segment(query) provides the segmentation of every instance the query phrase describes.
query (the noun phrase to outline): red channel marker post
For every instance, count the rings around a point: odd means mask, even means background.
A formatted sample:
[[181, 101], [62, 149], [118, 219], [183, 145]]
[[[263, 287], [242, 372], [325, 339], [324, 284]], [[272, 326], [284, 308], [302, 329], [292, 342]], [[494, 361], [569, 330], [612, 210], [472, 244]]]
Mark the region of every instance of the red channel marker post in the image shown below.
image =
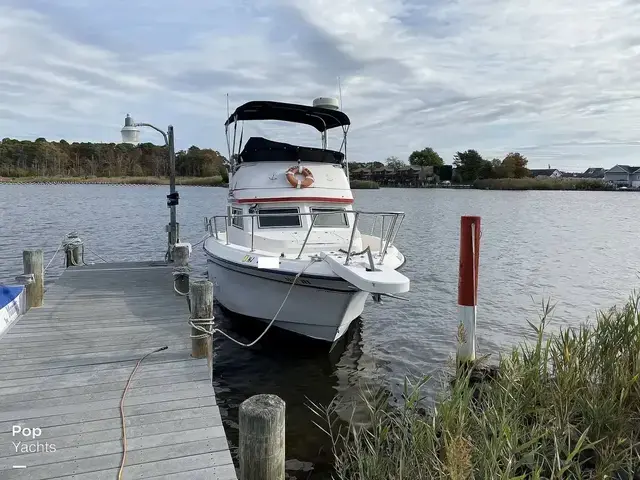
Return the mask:
[[458, 317], [459, 321], [457, 359], [458, 364], [476, 360], [476, 316], [478, 281], [481, 217], [477, 216], [461, 216], [459, 280], [458, 291]]

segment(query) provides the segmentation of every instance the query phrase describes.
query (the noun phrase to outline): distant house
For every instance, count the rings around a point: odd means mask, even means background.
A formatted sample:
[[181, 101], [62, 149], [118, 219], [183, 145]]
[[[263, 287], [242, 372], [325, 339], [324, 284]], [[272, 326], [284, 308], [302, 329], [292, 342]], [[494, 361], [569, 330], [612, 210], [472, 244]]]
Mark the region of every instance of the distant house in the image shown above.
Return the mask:
[[604, 180], [619, 186], [640, 187], [640, 166], [616, 165], [614, 167], [606, 171], [604, 176]]
[[[389, 166], [383, 166], [372, 168], [361, 167], [350, 170], [350, 178], [354, 180], [372, 180], [383, 186], [397, 186], [418, 187], [440, 182], [440, 169], [447, 169], [443, 167], [404, 165], [396, 169]], [[448, 169], [451, 170], [451, 165]]]
[[604, 179], [606, 171], [606, 169], [598, 167], [596, 168], [589, 168], [579, 176], [581, 178], [600, 179]]
[[563, 173], [556, 169], [530, 169], [531, 176], [535, 178], [560, 178]]
[[370, 169], [364, 168], [360, 167], [362, 168], [356, 168], [349, 171], [350, 177], [354, 179], [355, 180], [370, 180], [372, 176], [372, 172]]
[[589, 168], [583, 172], [562, 172], [562, 178], [575, 179], [586, 179], [603, 180], [604, 178], [606, 169], [597, 167], [599, 168]]
[[405, 185], [414, 186], [418, 186], [420, 182], [421, 178], [422, 168], [419, 166], [411, 165], [407, 165], [400, 168], [395, 172], [395, 176], [394, 180], [398, 183]]

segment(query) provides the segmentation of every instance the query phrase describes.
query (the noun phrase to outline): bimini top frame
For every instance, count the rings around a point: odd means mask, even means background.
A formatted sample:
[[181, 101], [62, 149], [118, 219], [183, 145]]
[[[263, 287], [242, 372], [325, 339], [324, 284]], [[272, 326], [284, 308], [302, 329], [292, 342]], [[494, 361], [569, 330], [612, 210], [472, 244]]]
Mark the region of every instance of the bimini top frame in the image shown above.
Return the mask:
[[315, 128], [322, 133], [330, 129], [338, 127], [345, 127], [350, 125], [350, 119], [346, 114], [338, 110], [332, 110], [327, 108], [271, 101], [251, 101], [239, 107], [230, 116], [225, 123], [225, 128], [234, 122], [248, 120], [276, 120], [309, 125]]
[[[342, 143], [338, 152], [329, 152], [343, 155], [341, 162], [348, 179], [349, 175], [348, 162], [346, 157], [347, 149], [347, 136], [350, 124], [350, 119], [344, 112], [327, 108], [272, 101], [250, 101], [238, 107], [228, 118], [225, 123], [225, 130], [230, 159], [226, 162], [231, 179], [238, 166], [238, 158], [242, 149], [243, 137], [243, 128], [241, 128], [239, 143], [236, 151], [236, 137], [238, 122], [257, 120], [275, 120], [308, 125], [313, 127], [321, 133], [322, 149], [327, 150], [327, 131], [340, 126], [343, 133]], [[229, 128], [233, 123], [233, 136], [230, 135]]]

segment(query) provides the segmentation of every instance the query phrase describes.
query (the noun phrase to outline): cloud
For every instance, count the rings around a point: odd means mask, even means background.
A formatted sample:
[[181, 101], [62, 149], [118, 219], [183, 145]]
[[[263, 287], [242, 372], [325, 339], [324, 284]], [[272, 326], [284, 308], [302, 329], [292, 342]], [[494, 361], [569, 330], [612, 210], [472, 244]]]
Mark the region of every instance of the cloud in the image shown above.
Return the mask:
[[[63, 0], [53, 3], [42, 0], [6, 0], [0, 8], [0, 120], [1, 136], [118, 142], [122, 119], [127, 112], [140, 121], [175, 126], [178, 148], [194, 144], [226, 151], [223, 126], [228, 93], [232, 108], [248, 100], [265, 99], [309, 103], [316, 96], [337, 94], [337, 76], [341, 78], [344, 109], [352, 119], [348, 157], [360, 161], [381, 160], [393, 154], [405, 159], [411, 151], [430, 145], [449, 160], [456, 151], [474, 148], [489, 158], [518, 150], [529, 157], [531, 165], [576, 170], [619, 163], [637, 163], [640, 119], [640, 4], [630, 0], [441, 0], [426, 3], [416, 0], [222, 0], [214, 4], [199, 0], [181, 2]], [[301, 143], [318, 142], [317, 132], [307, 128], [247, 124], [244, 136], [259, 134]], [[154, 132], [144, 132], [144, 140], [156, 141]], [[329, 137], [334, 146], [338, 137], [334, 134]]]

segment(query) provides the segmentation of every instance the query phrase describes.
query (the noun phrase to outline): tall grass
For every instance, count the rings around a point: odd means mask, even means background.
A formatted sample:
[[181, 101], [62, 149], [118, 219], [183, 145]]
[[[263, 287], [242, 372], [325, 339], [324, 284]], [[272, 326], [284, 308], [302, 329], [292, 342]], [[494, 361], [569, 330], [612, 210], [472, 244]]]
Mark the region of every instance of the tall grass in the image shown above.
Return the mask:
[[413, 386], [406, 382], [403, 405], [392, 408], [387, 394], [363, 392], [362, 399], [370, 417], [367, 425], [337, 425], [334, 403], [327, 408], [312, 404], [311, 408], [319, 417], [318, 425], [332, 438], [335, 460], [335, 478], [344, 480], [493, 479], [640, 479], [640, 331], [639, 298], [635, 293], [623, 308], [599, 313], [595, 325], [586, 325], [549, 334], [545, 332], [551, 307], [547, 304], [538, 326], [530, 323], [538, 339], [532, 344], [521, 344], [499, 360], [495, 379], [476, 382], [477, 370], [469, 369], [457, 375], [451, 383], [441, 389], [434, 407], [425, 413], [422, 408], [424, 387], [430, 379], [426, 377]]
[[374, 181], [366, 180], [351, 180], [350, 183], [350, 188], [353, 189], [378, 189], [380, 188], [378, 183]]
[[488, 179], [478, 180], [474, 182], [473, 187], [480, 189], [505, 190], [615, 190], [615, 188], [602, 180], [594, 179], [554, 178], [501, 178], [497, 179]]

